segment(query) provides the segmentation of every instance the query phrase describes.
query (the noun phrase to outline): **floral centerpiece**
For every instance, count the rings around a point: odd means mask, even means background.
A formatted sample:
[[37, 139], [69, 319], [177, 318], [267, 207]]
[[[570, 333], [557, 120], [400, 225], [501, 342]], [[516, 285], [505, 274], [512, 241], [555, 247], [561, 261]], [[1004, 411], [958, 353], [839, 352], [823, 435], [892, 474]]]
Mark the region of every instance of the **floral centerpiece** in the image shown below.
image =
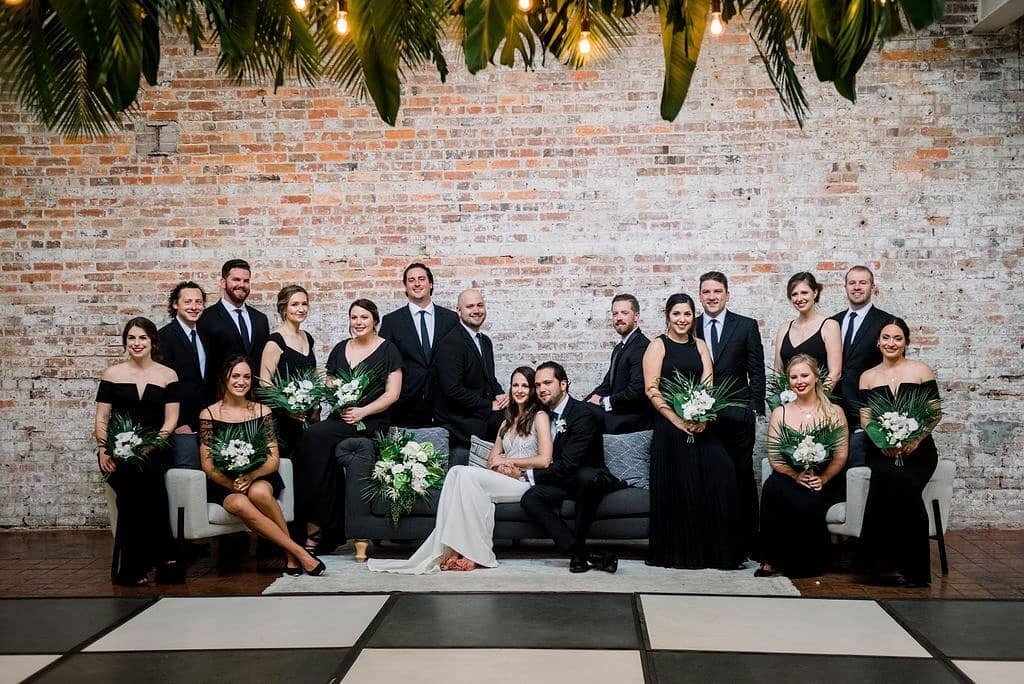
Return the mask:
[[379, 432], [374, 441], [378, 452], [379, 459], [374, 466], [364, 491], [365, 498], [370, 501], [382, 501], [387, 503], [390, 522], [393, 527], [397, 527], [401, 517], [410, 513], [417, 500], [425, 499], [432, 490], [440, 488], [444, 481], [447, 456], [436, 451], [430, 442], [417, 442], [404, 430], [393, 428], [386, 434]]
[[[147, 465], [153, 452], [168, 447], [169, 443], [167, 439], [161, 436], [158, 430], [138, 423], [125, 413], [115, 412], [110, 416], [107, 425], [105, 438], [102, 443], [108, 454], [118, 466], [131, 466], [141, 470]], [[104, 479], [108, 479], [110, 474], [104, 473]]]
[[292, 415], [301, 416], [305, 426], [308, 414], [318, 407], [327, 388], [322, 377], [315, 367], [306, 367], [293, 374], [276, 372], [269, 386], [261, 387], [258, 391], [258, 396], [270, 407], [283, 410]]
[[270, 443], [269, 432], [265, 423], [259, 426], [254, 420], [243, 423], [230, 425], [217, 431], [214, 435], [210, 447], [211, 456], [215, 467], [231, 479], [255, 470], [265, 463], [270, 451]]
[[[360, 407], [368, 403], [371, 397], [380, 393], [383, 387], [382, 374], [379, 367], [368, 368], [361, 364], [351, 371], [340, 370], [332, 376], [332, 385], [324, 390], [323, 398], [330, 406], [332, 412], [340, 412], [351, 407]], [[356, 430], [363, 430], [367, 427], [362, 420], [356, 426]]]
[[[865, 429], [866, 434], [879, 449], [900, 448], [929, 433], [933, 424], [941, 415], [941, 401], [933, 391], [921, 387], [904, 389], [894, 396], [876, 392], [870, 395], [866, 404], [870, 411], [872, 418]], [[902, 453], [896, 456], [896, 466], [903, 466]]]
[[[734, 383], [731, 378], [718, 385], [713, 385], [707, 382], [683, 375], [676, 371], [673, 378], [661, 378], [661, 393], [672, 407], [675, 413], [685, 421], [704, 423], [715, 420], [720, 412], [728, 408], [744, 408], [745, 404], [734, 399], [735, 394]], [[693, 434], [687, 436], [688, 444], [696, 441]]]
[[768, 441], [769, 459], [774, 462], [782, 463], [802, 472], [811, 471], [820, 474], [832, 459], [837, 448], [846, 438], [847, 430], [845, 426], [835, 421], [825, 420], [814, 423], [808, 428], [799, 430], [781, 423], [777, 433], [769, 434]]

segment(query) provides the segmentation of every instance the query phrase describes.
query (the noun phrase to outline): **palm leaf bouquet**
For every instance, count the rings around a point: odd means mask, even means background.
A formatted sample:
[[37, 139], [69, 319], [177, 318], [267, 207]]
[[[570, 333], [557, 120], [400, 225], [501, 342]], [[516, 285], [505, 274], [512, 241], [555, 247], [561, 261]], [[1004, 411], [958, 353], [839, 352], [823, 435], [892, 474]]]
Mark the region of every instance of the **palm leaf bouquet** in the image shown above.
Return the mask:
[[[108, 420], [103, 447], [118, 466], [130, 466], [141, 470], [149, 464], [151, 453], [168, 447], [169, 443], [167, 439], [161, 436], [159, 430], [139, 423], [126, 413], [114, 412]], [[104, 479], [108, 479], [110, 474], [104, 473]]]
[[781, 423], [777, 432], [769, 434], [768, 441], [769, 459], [773, 462], [782, 463], [802, 472], [810, 470], [820, 475], [832, 459], [838, 446], [846, 439], [847, 428], [838, 422], [826, 419], [816, 422], [806, 429], [799, 430]]
[[327, 388], [322, 376], [315, 367], [308, 367], [291, 374], [286, 371], [275, 373], [269, 386], [261, 387], [258, 391], [258, 395], [262, 401], [272, 408], [283, 410], [290, 414], [302, 417], [303, 426], [306, 426], [308, 414], [320, 405], [321, 399]]
[[427, 498], [430, 492], [441, 487], [445, 477], [446, 455], [438, 452], [430, 442], [417, 442], [404, 430], [393, 428], [386, 433], [378, 433], [374, 440], [379, 456], [368, 479], [363, 496], [369, 501], [384, 501], [388, 506], [388, 515], [392, 526], [397, 527], [402, 516], [409, 514], [418, 500]]
[[[677, 370], [672, 378], [662, 378], [660, 385], [662, 395], [672, 407], [674, 412], [685, 421], [705, 423], [715, 420], [720, 412], [729, 408], [743, 408], [745, 403], [735, 400], [735, 384], [731, 377], [717, 386], [690, 376], [684, 376]], [[687, 444], [695, 441], [694, 435], [690, 434], [687, 438]]]
[[[324, 389], [323, 398], [330, 406], [332, 412], [340, 412], [348, 408], [359, 407], [369, 403], [369, 398], [383, 391], [383, 379], [380, 366], [369, 368], [360, 364], [350, 371], [340, 370], [332, 376], [333, 385]], [[356, 426], [356, 430], [363, 430], [367, 427], [361, 420]]]
[[217, 431], [214, 435], [210, 447], [211, 456], [215, 467], [228, 477], [233, 479], [253, 471], [265, 463], [270, 451], [270, 433], [266, 423], [259, 421], [248, 421], [244, 423], [230, 425]]
[[777, 370], [769, 367], [766, 385], [766, 402], [768, 406], [769, 413], [776, 408], [797, 399], [797, 395], [790, 387], [788, 374], [785, 369], [781, 369]]
[[[925, 388], [918, 387], [899, 391], [897, 395], [893, 396], [875, 392], [868, 397], [866, 404], [870, 411], [872, 418], [864, 430], [878, 449], [899, 448], [930, 432], [932, 425], [941, 415], [941, 399], [933, 392]], [[903, 457], [900, 453], [896, 459], [896, 466], [903, 466]]]

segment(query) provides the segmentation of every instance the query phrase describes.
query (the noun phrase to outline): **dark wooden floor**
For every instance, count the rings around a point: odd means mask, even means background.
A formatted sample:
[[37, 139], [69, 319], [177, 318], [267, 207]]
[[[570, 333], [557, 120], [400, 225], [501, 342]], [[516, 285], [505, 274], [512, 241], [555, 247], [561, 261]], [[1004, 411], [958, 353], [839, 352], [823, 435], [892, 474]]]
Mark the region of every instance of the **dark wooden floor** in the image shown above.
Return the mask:
[[[259, 594], [280, 575], [283, 561], [276, 558], [258, 559], [250, 540], [242, 534], [209, 544], [207, 554], [190, 565], [186, 584], [129, 588], [113, 586], [108, 579], [112, 540], [108, 531], [63, 530], [59, 531], [7, 531], [0, 533], [0, 597], [85, 596], [206, 596]], [[867, 585], [847, 569], [850, 559], [848, 553], [837, 554], [837, 571], [815, 579], [801, 579], [794, 582], [804, 596], [885, 599], [923, 597], [964, 598], [1024, 598], [1024, 530], [969, 530], [949, 532], [947, 539], [950, 570], [947, 578], [940, 575], [933, 541], [933, 583], [929, 589], [908, 589]], [[502, 548], [498, 557], [550, 555], [549, 549], [525, 546], [517, 549]], [[402, 557], [411, 554], [413, 546], [392, 546], [371, 551], [372, 555]], [[643, 558], [643, 546], [627, 545], [617, 548], [623, 558]]]

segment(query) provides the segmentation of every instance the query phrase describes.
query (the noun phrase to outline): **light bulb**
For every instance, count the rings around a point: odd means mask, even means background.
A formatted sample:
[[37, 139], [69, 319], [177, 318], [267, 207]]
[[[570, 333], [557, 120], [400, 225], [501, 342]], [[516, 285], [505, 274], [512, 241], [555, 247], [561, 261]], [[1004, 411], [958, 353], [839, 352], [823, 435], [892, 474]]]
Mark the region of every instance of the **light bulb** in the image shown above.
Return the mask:
[[578, 44], [578, 50], [581, 55], [588, 55], [591, 49], [591, 44], [589, 38], [589, 31], [581, 31], [580, 38]]
[[293, 5], [296, 10], [301, 12], [305, 11], [308, 7], [308, 0], [293, 0]]
[[335, 31], [341, 36], [347, 35], [349, 28], [347, 18], [347, 11], [343, 10], [339, 12], [337, 20], [335, 24]]
[[532, 6], [532, 0], [518, 0], [518, 8], [523, 12], [529, 12]]
[[721, 19], [721, 12], [713, 12], [710, 24], [710, 34], [717, 36], [722, 34], [724, 30], [724, 25]]
[[19, 5], [22, 4], [23, 0], [3, 0], [4, 4], [14, 7]]

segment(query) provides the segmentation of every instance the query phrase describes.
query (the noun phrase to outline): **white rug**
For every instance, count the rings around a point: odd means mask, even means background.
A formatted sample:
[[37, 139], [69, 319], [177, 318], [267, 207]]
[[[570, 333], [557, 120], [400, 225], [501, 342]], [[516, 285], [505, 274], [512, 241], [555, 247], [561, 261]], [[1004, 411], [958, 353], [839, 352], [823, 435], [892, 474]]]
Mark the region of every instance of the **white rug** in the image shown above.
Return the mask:
[[613, 574], [593, 570], [579, 574], [570, 574], [566, 559], [520, 559], [500, 560], [500, 567], [466, 572], [440, 572], [429, 575], [404, 575], [370, 572], [364, 564], [356, 563], [351, 555], [323, 556], [328, 569], [324, 577], [283, 576], [268, 587], [263, 594], [372, 592], [578, 592], [710, 594], [764, 596], [800, 596], [796, 588], [786, 577], [754, 578], [753, 573], [757, 566], [750, 562], [745, 570], [730, 571], [708, 570], [678, 570], [646, 566], [643, 561], [620, 560], [617, 573]]

